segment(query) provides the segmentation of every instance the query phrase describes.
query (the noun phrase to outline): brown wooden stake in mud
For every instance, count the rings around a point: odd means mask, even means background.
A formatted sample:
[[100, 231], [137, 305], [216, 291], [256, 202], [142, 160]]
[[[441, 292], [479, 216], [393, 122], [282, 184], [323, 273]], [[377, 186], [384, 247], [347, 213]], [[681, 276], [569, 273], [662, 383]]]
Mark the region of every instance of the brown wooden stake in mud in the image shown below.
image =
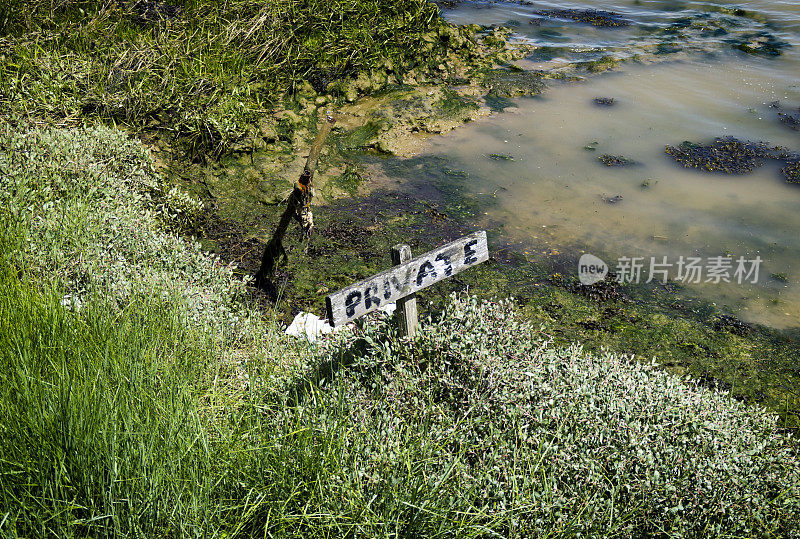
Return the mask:
[[273, 288], [271, 279], [281, 256], [285, 261], [287, 255], [283, 245], [283, 239], [293, 217], [300, 224], [302, 232], [304, 238], [308, 238], [313, 232], [314, 226], [310, 203], [314, 194], [312, 182], [314, 172], [316, 168], [320, 152], [335, 120], [332, 116], [328, 115], [320, 123], [317, 135], [309, 153], [305, 166], [289, 197], [287, 207], [283, 213], [273, 236], [265, 248], [260, 268], [255, 276], [256, 286], [269, 291]]

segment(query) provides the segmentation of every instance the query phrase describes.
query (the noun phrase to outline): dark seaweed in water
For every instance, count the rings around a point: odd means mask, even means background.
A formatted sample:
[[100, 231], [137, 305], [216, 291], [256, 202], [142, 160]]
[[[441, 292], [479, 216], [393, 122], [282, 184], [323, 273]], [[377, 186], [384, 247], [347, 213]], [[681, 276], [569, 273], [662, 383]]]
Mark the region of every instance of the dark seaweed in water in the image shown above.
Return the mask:
[[777, 116], [779, 121], [791, 129], [796, 131], [800, 131], [800, 107], [795, 111], [790, 110], [786, 111], [781, 105], [779, 101], [774, 101], [770, 103], [769, 107], [778, 110]]
[[764, 164], [767, 159], [785, 159], [788, 154], [788, 149], [781, 147], [771, 147], [763, 142], [741, 141], [733, 137], [716, 138], [711, 144], [707, 145], [685, 141], [678, 146], [667, 146], [664, 151], [685, 167], [698, 169], [710, 172], [722, 172], [728, 174], [741, 174], [750, 172]]
[[779, 119], [783, 124], [796, 131], [800, 131], [800, 112], [793, 114], [778, 112]]
[[617, 275], [613, 272], [609, 272], [605, 279], [591, 285], [584, 285], [573, 277], [568, 277], [562, 274], [557, 273], [550, 276], [549, 281], [554, 285], [574, 293], [591, 299], [600, 303], [620, 301], [627, 301], [629, 298], [623, 293], [617, 280]]
[[606, 154], [602, 155], [597, 158], [607, 166], [611, 167], [626, 166], [630, 165], [635, 164], [635, 161], [629, 159], [622, 156], [617, 156]]
[[579, 22], [591, 24], [597, 27], [626, 27], [632, 22], [616, 13], [591, 9], [587, 10], [567, 9], [554, 9], [552, 10], [538, 10], [533, 13], [541, 18], [569, 19]]
[[613, 106], [614, 102], [614, 98], [602, 97], [598, 97], [594, 98], [594, 103], [599, 106]]
[[794, 161], [789, 163], [781, 169], [781, 174], [783, 175], [787, 182], [795, 184], [800, 184], [800, 161]]
[[772, 27], [766, 19], [753, 18], [751, 13], [743, 10], [725, 8], [721, 6], [705, 6], [711, 13], [696, 13], [692, 16], [675, 20], [667, 26], [653, 29], [653, 35], [661, 37], [663, 42], [658, 44], [657, 54], [664, 54], [676, 52], [687, 46], [694, 47], [698, 45], [714, 48], [723, 43], [728, 46], [748, 54], [767, 57], [775, 57], [781, 55], [783, 50], [791, 46], [788, 42], [783, 41], [771, 32]]
[[788, 43], [777, 39], [774, 35], [766, 31], [762, 31], [757, 33], [747, 34], [740, 37], [726, 40], [738, 49], [746, 53], [769, 57], [781, 55], [784, 48], [790, 47]]

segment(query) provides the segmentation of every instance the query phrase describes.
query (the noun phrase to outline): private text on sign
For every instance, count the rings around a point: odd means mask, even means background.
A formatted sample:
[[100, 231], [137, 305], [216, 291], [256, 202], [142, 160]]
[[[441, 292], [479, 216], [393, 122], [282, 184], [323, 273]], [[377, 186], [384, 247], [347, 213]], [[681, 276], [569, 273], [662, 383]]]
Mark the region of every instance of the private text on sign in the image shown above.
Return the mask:
[[459, 239], [336, 292], [326, 298], [327, 315], [330, 323], [335, 327], [347, 323], [380, 307], [409, 295], [472, 266], [488, 260], [488, 248], [485, 231], [480, 231]]

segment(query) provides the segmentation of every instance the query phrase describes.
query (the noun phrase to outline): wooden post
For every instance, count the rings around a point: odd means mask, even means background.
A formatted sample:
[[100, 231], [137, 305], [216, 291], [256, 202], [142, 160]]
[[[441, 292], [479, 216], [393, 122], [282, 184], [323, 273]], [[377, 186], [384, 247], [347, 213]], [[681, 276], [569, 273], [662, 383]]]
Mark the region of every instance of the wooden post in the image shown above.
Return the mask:
[[[414, 337], [417, 331], [418, 323], [418, 318], [416, 300], [416, 295], [414, 293], [396, 300], [396, 315], [400, 333], [401, 336]], [[400, 244], [392, 247], [391, 252], [392, 263], [396, 266], [412, 259], [411, 248], [407, 245]]]

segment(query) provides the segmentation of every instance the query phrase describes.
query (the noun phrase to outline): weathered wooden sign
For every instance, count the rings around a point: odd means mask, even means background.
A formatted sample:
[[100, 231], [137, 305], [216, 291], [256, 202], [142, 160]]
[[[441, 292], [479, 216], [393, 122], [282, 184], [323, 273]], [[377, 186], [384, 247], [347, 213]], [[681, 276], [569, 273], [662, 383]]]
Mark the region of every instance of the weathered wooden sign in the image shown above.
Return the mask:
[[358, 318], [384, 305], [397, 301], [401, 320], [405, 319], [407, 327], [405, 332], [413, 334], [416, 323], [416, 303], [407, 301], [415, 292], [482, 262], [488, 260], [488, 247], [485, 231], [480, 231], [454, 241], [423, 255], [410, 259], [410, 250], [406, 245], [395, 246], [392, 255], [396, 266], [338, 291], [326, 297], [327, 317], [332, 326], [339, 326]]

